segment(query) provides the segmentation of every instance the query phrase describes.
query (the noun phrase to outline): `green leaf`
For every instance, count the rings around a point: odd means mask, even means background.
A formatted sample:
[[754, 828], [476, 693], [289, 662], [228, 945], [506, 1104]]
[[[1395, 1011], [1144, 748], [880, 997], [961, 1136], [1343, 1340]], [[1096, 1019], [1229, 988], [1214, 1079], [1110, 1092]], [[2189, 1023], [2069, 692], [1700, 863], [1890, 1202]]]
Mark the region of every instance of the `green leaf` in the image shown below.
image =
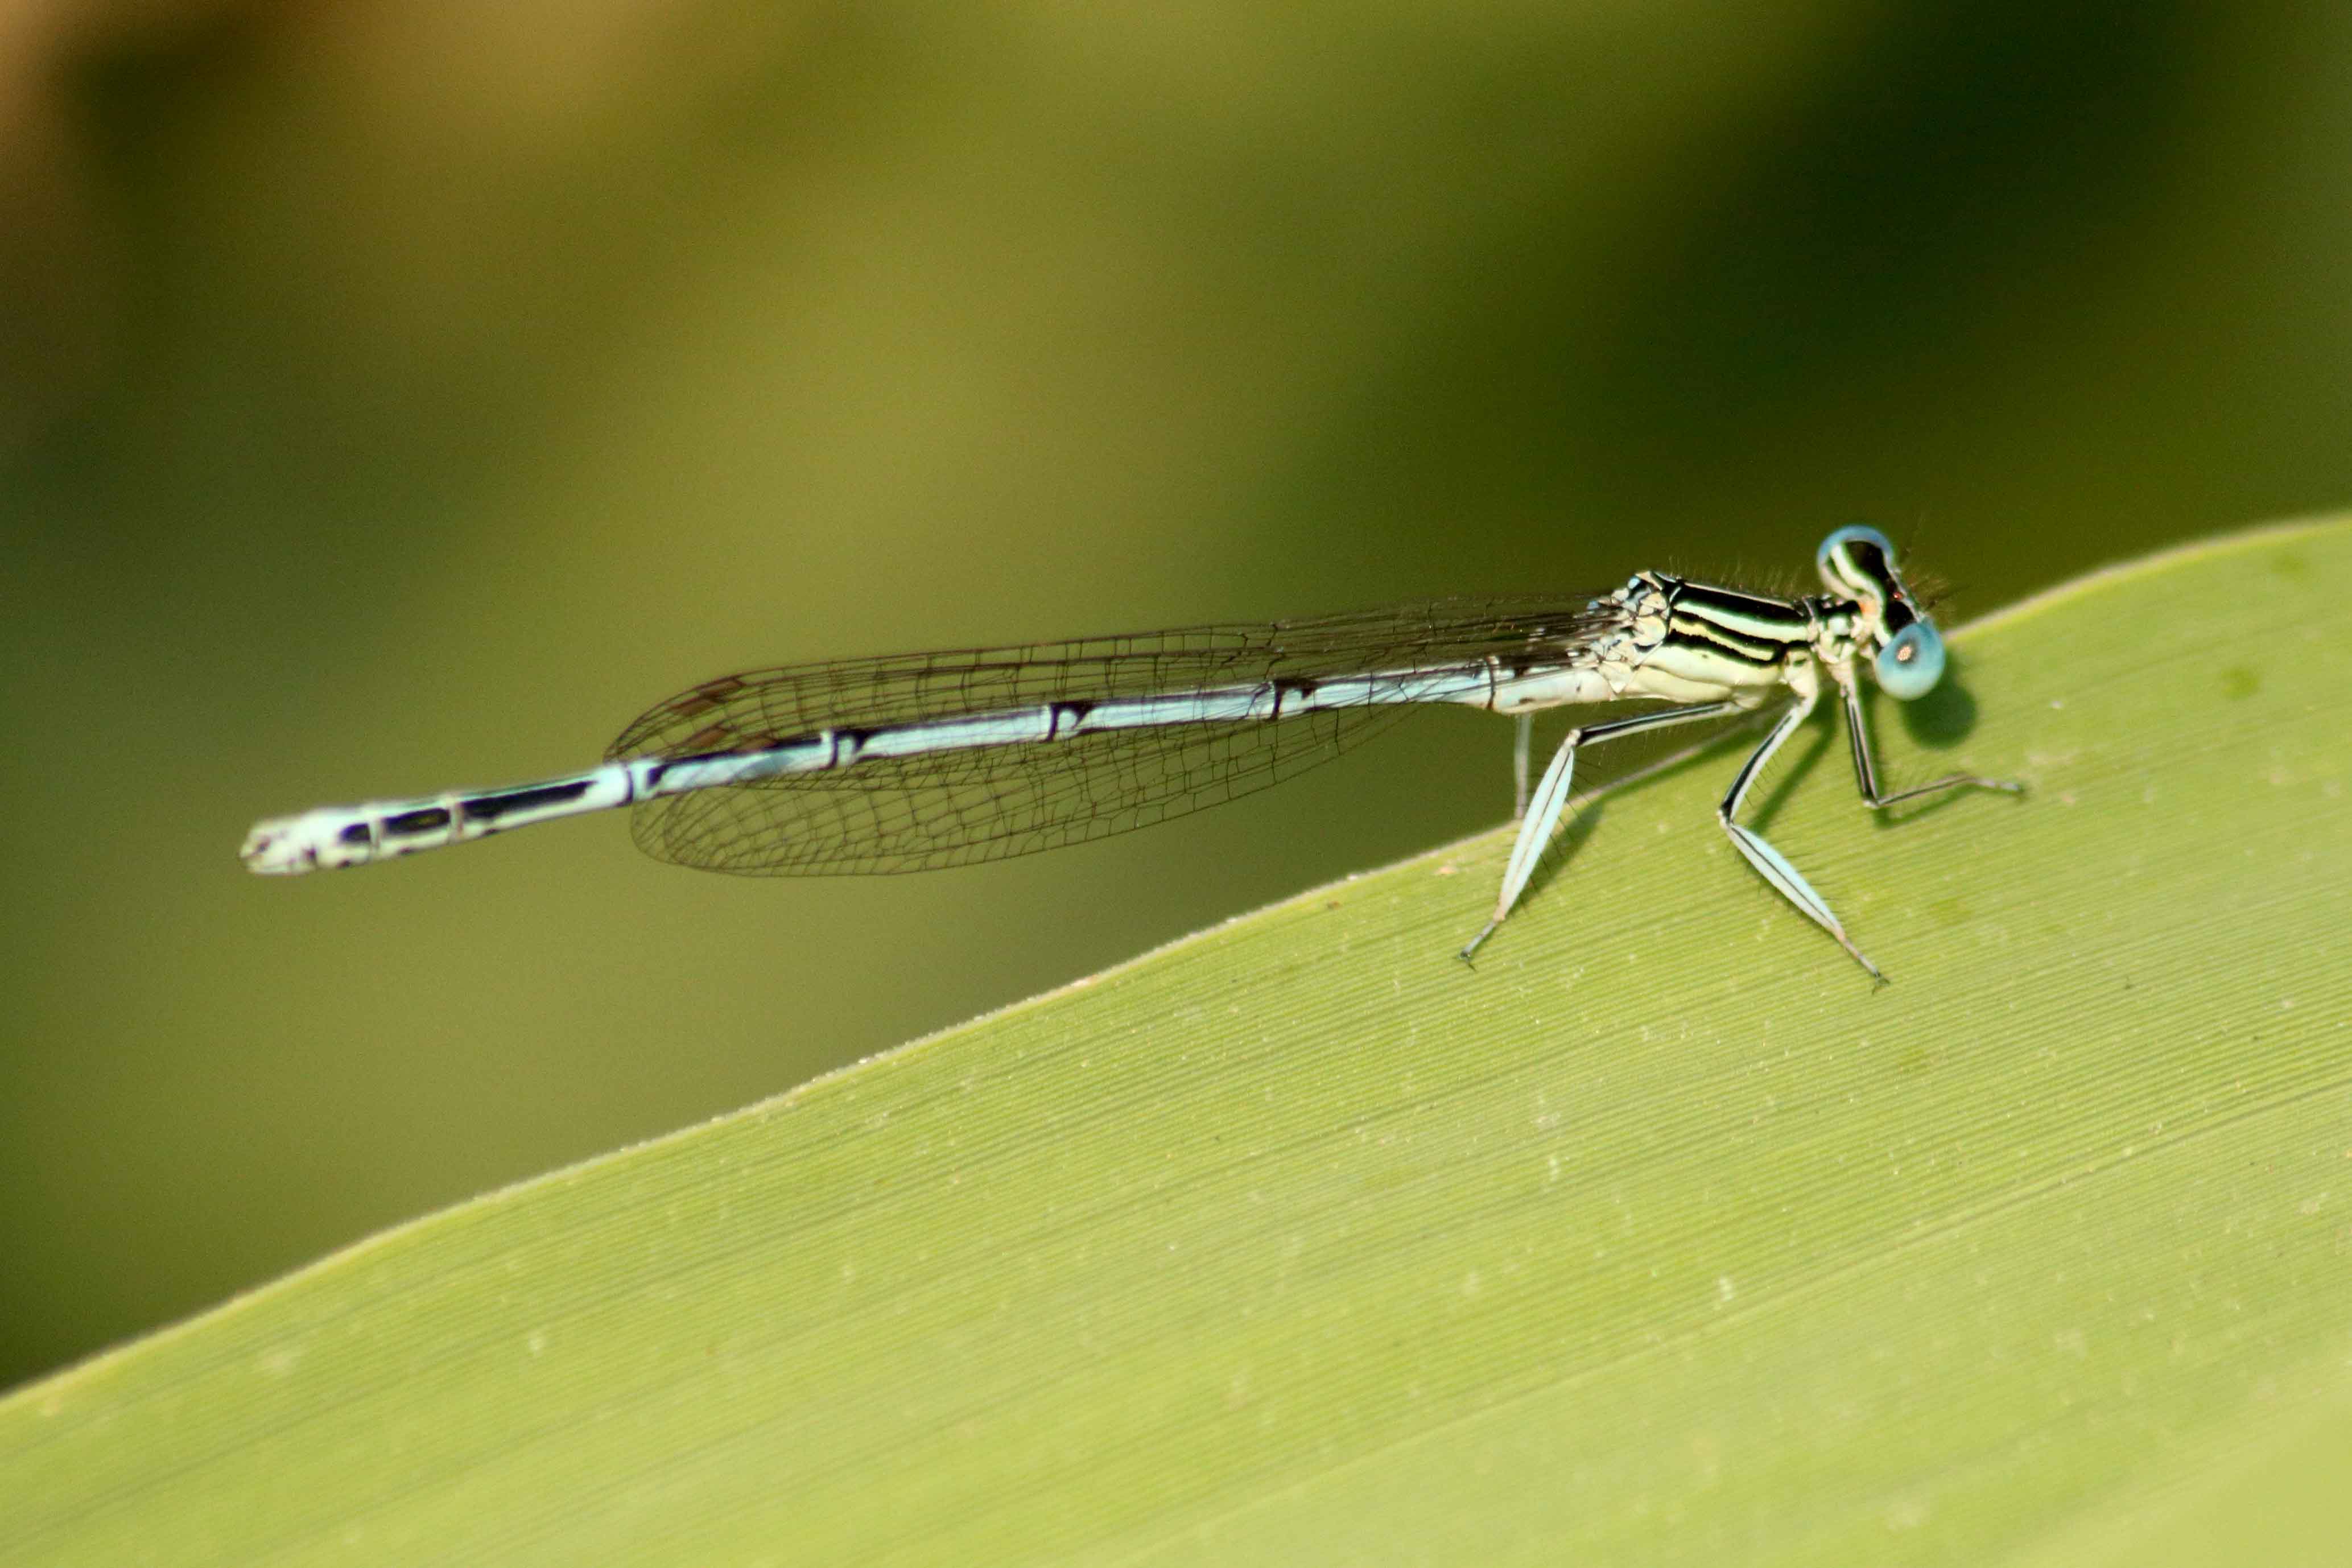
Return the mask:
[[1757, 879], [1711, 820], [1736, 753], [1717, 750], [1608, 795], [1472, 973], [1452, 956], [1491, 898], [1504, 833], [1316, 892], [719, 1121], [427, 1218], [0, 1402], [0, 1560], [14, 1562], [960, 1563], [2036, 1563], [2321, 1559], [2346, 1538], [2352, 1374], [2352, 526], [2250, 532], [2089, 578], [1957, 637], [1958, 691], [1916, 711], [1875, 704], [1890, 783], [1962, 767], [2028, 780], [2024, 800], [1970, 794], [1874, 819], [1856, 805], [1833, 730], [1792, 747], [1769, 830], [1895, 981], [1882, 991]]

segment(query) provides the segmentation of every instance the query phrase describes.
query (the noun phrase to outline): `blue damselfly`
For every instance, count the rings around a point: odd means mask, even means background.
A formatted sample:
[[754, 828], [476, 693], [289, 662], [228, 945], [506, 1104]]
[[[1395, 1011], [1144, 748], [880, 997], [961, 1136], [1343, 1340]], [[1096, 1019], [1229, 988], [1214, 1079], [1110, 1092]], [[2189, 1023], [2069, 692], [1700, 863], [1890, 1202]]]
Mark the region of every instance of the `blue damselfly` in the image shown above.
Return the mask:
[[[589, 811], [632, 805], [636, 843], [656, 859], [752, 876], [902, 872], [988, 860], [1104, 837], [1248, 794], [1328, 759], [1418, 704], [1464, 704], [1517, 717], [1519, 827], [1489, 921], [1461, 952], [1467, 959], [1512, 911], [1562, 816], [1580, 750], [1641, 732], [1784, 706], [1719, 803], [1719, 823], [1751, 866], [1876, 978], [1883, 978], [1804, 876], [1737, 814], [1762, 768], [1832, 688], [1843, 704], [1859, 791], [1873, 809], [1957, 786], [2018, 792], [2021, 785], [1959, 773], [1890, 795], [1878, 787], [1858, 674], [1865, 665], [1890, 696], [1910, 701], [1937, 686], [1947, 662], [1940, 636], [1899, 574], [1893, 546], [1874, 529], [1836, 530], [1816, 554], [1825, 594], [1779, 598], [1647, 571], [1600, 597], [1452, 599], [1262, 626], [1217, 626], [1046, 644], [797, 665], [719, 678], [659, 704], [627, 728], [594, 770], [536, 784], [313, 811], [257, 824], [241, 851], [251, 870], [274, 875], [359, 865]], [[1528, 717], [1547, 708], [1633, 702], [1666, 704], [1571, 729], [1529, 794]]]

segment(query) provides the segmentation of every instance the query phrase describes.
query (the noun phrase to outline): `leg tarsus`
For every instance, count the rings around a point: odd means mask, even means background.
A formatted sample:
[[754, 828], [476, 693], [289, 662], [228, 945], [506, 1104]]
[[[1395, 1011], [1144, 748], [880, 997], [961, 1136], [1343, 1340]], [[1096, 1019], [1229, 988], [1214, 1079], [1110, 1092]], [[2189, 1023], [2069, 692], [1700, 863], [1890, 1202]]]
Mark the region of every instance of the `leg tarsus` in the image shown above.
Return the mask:
[[1996, 780], [1968, 773], [1953, 773], [1932, 782], [1890, 794], [1881, 794], [1876, 778], [1868, 723], [1864, 710], [1859, 684], [1849, 669], [1835, 676], [1840, 682], [1857, 787], [1864, 803], [1872, 809], [1882, 809], [1901, 802], [1958, 787], [1973, 787], [2021, 795], [2026, 789], [2022, 782]]
[[1864, 804], [1874, 809], [1884, 809], [1895, 804], [1952, 788], [1971, 787], [2021, 796], [2027, 792], [2022, 781], [1997, 780], [1971, 774], [1955, 773], [1935, 781], [1874, 798], [1864, 795]]

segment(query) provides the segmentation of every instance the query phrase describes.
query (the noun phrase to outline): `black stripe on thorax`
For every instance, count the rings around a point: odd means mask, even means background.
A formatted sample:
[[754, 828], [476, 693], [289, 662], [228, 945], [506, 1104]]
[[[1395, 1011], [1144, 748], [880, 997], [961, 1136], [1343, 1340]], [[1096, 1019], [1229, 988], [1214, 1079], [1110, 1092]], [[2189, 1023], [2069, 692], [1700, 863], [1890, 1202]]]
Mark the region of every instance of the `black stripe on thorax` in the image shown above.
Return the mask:
[[1708, 584], [1684, 582], [1671, 598], [1675, 611], [1706, 618], [1741, 635], [1790, 643], [1809, 641], [1813, 634], [1814, 617], [1804, 602], [1769, 597]]
[[1782, 663], [1791, 651], [1811, 646], [1819, 629], [1807, 605], [1708, 585], [1685, 583], [1672, 597], [1668, 639], [1690, 647], [1719, 650], [1766, 668]]

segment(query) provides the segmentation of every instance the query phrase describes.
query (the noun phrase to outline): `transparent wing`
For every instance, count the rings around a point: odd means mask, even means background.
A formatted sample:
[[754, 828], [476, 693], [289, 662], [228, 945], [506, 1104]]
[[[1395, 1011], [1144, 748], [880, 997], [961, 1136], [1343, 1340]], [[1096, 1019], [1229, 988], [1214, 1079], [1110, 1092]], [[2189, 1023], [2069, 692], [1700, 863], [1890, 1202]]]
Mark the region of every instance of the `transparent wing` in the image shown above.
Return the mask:
[[[795, 775], [654, 798], [634, 807], [633, 834], [646, 853], [675, 864], [748, 875], [897, 873], [1004, 858], [1120, 833], [1249, 794], [1318, 764], [1402, 716], [1409, 708], [1392, 702], [1312, 710], [1276, 721], [1196, 722], [1086, 732], [1070, 738], [862, 761], [839, 772]], [[1017, 647], [894, 656], [756, 670], [704, 683], [647, 711], [614, 742], [609, 759], [677, 758], [758, 750], [831, 729], [864, 729], [1034, 709], [1041, 705], [1307, 682], [1375, 671], [1425, 671], [1433, 681], [1492, 659], [1505, 676], [1559, 660], [1563, 651], [1618, 624], [1612, 605], [1579, 599], [1448, 599], [1328, 617], [1254, 626], [1219, 626]]]

